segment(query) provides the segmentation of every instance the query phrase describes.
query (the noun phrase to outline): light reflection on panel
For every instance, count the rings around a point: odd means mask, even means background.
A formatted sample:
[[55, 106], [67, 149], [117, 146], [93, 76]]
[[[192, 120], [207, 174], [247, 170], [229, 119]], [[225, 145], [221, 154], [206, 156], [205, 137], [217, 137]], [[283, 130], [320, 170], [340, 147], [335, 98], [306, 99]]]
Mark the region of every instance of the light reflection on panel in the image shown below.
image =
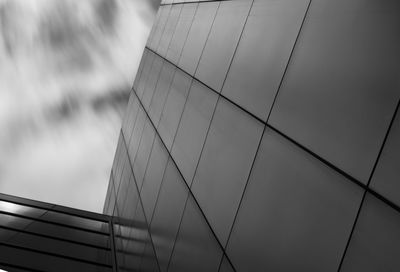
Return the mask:
[[36, 233], [44, 233], [51, 236], [60, 238], [67, 239], [78, 242], [82, 242], [98, 246], [106, 247], [109, 237], [107, 234], [105, 235], [95, 233], [91, 233], [86, 231], [77, 230], [66, 227], [58, 226], [51, 224], [34, 221], [25, 228], [28, 232], [29, 231]]
[[105, 228], [106, 233], [108, 233], [108, 223], [100, 222], [101, 221], [92, 220], [76, 216], [69, 215], [61, 213], [49, 211], [48, 212], [39, 218], [53, 222], [65, 224], [70, 226], [74, 226], [96, 231], [101, 231]]
[[5, 212], [18, 214], [26, 216], [34, 217], [38, 217], [44, 214], [47, 210], [25, 206], [5, 201], [0, 201], [0, 211], [4, 211]]
[[[36, 269], [46, 271], [54, 270], [61, 271], [111, 271], [111, 252], [109, 240], [108, 224], [95, 219], [108, 221], [107, 217], [65, 207], [2, 194], [0, 202], [0, 269], [9, 266], [24, 267], [28, 271]], [[109, 192], [114, 194], [112, 178]], [[110, 194], [109, 205], [113, 199]], [[10, 269], [7, 271], [18, 271], [18, 269]]]
[[[0, 212], [0, 227], [5, 227], [15, 229], [24, 229], [28, 226], [34, 222], [35, 221], [23, 218], [22, 218], [11, 215], [1, 214]], [[1, 233], [0, 236], [1, 241], [6, 241], [10, 239], [10, 230], [4, 228], [0, 228]]]

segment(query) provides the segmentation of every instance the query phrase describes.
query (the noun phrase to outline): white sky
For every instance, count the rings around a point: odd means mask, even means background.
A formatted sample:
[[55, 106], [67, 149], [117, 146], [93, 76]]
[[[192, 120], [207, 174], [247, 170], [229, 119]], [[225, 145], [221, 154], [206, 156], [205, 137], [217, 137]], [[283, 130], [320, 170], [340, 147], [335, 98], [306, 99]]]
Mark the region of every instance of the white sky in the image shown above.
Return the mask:
[[121, 122], [121, 115], [124, 109], [126, 96], [132, 84], [155, 12], [144, 0], [0, 0], [0, 192], [93, 211], [102, 212], [103, 205]]

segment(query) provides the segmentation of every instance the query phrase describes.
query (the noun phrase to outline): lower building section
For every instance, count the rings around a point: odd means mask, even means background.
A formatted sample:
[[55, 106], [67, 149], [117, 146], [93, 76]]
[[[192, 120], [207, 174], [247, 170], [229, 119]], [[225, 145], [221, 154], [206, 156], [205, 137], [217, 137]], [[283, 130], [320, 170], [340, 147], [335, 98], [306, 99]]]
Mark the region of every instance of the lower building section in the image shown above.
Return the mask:
[[112, 227], [113, 223], [111, 217], [103, 215], [41, 202], [0, 194], [0, 271], [29, 271], [40, 272], [63, 271], [68, 272], [73, 271], [102, 272], [115, 271], [116, 265], [115, 251]]

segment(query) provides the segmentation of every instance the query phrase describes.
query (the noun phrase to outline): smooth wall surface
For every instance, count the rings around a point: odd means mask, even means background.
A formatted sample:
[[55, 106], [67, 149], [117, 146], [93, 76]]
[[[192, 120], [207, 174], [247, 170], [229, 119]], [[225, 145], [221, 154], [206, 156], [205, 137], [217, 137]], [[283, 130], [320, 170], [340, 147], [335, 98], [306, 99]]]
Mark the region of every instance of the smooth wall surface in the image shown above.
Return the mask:
[[400, 46], [400, 2], [395, 0], [229, 0], [225, 1], [166, 1], [162, 2], [133, 86], [115, 157], [104, 212], [121, 218], [119, 267], [141, 271], [400, 271], [398, 252], [400, 245], [399, 172], [396, 167], [399, 155], [398, 133], [399, 127], [398, 107], [400, 96], [399, 72]]

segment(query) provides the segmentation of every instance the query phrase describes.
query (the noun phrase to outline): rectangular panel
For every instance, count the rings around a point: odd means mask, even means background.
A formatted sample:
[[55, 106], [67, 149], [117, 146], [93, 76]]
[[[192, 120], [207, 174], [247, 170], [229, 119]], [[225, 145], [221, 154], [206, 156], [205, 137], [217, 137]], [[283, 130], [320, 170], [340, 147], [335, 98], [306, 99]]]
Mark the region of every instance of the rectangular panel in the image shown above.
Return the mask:
[[116, 201], [116, 197], [115, 193], [114, 184], [113, 180], [110, 180], [111, 185], [111, 189], [110, 194], [109, 203], [106, 210], [105, 214], [110, 215], [114, 214], [113, 213]]
[[175, 136], [184, 107], [192, 80], [190, 76], [180, 70], [176, 70], [165, 105], [160, 122], [157, 129], [158, 129], [160, 135], [168, 150], [170, 150]]
[[195, 71], [210, 30], [217, 10], [220, 2], [210, 2], [208, 3], [200, 4], [198, 7], [191, 27], [179, 61], [179, 65], [178, 66], [190, 74], [193, 75]]
[[222, 251], [215, 237], [211, 231], [200, 211], [193, 198], [189, 197], [186, 206], [176, 242], [170, 263], [168, 271], [172, 272], [179, 271], [183, 271], [202, 272], [206, 271], [213, 272], [217, 272], [222, 256]]
[[108, 214], [108, 208], [110, 204], [111, 189], [113, 186], [113, 182], [112, 177], [111, 175], [108, 183], [108, 187], [107, 189], [105, 201], [103, 207], [102, 213], [104, 214]]
[[225, 245], [249, 174], [252, 163], [256, 153], [263, 129], [263, 124], [252, 117], [223, 98], [220, 98], [216, 109], [195, 176], [192, 186], [192, 190], [200, 206], [205, 214], [221, 243]]
[[136, 97], [136, 96], [129, 95], [128, 103], [127, 104], [124, 110], [122, 115], [123, 116], [122, 120], [122, 124], [121, 128], [124, 134], [126, 135], [129, 133], [130, 133], [128, 126], [128, 125], [131, 121], [130, 120], [132, 119], [132, 115], [131, 113], [133, 109], [133, 104]]
[[400, 15], [400, 2], [396, 0], [381, 1], [377, 0], [334, 1], [326, 0], [317, 0], [312, 2], [284, 80], [269, 121], [276, 128], [366, 185], [400, 95], [398, 87], [399, 65], [397, 61], [400, 57]]
[[399, 163], [400, 159], [400, 121], [399, 112], [398, 112], [390, 131], [386, 142], [378, 163], [375, 170], [374, 175], [371, 181], [370, 187], [400, 207], [400, 185], [399, 181], [400, 173]]
[[140, 144], [138, 150], [137, 155], [133, 163], [133, 171], [136, 182], [139, 189], [141, 188], [146, 169], [147, 167], [148, 161], [153, 144], [155, 136], [155, 131], [149, 119], [146, 116], [146, 119], [142, 137], [141, 136]]
[[165, 61], [154, 93], [154, 94], [150, 104], [149, 116], [150, 116], [155, 126], [157, 127], [164, 107], [165, 102], [167, 98], [170, 88], [171, 83], [173, 79], [175, 73], [176, 67]]
[[121, 270], [125, 265], [125, 257], [123, 240], [121, 232], [121, 227], [119, 224], [115, 224], [113, 225], [114, 233], [114, 242], [116, 259], [118, 270]]
[[171, 8], [171, 5], [167, 5], [165, 6], [160, 6], [161, 11], [160, 18], [157, 22], [156, 28], [154, 32], [154, 37], [153, 35], [152, 41], [149, 47], [154, 51], [156, 51], [158, 47], [165, 28], [166, 23], [168, 19]]
[[237, 271], [337, 271], [339, 264], [353, 225], [361, 200], [363, 192], [361, 188], [278, 134], [268, 129], [265, 132], [227, 247], [227, 252]]
[[185, 4], [182, 9], [180, 17], [178, 22], [172, 39], [169, 46], [166, 56], [167, 59], [176, 65], [178, 62], [189, 31], [192, 24], [195, 13], [197, 9], [198, 4]]
[[232, 58], [246, 20], [252, 1], [248, 0], [239, 0], [235, 1], [223, 1], [220, 5], [208, 39], [203, 52], [196, 72], [195, 77], [217, 91], [221, 91], [222, 86]]
[[145, 123], [145, 121], [147, 117], [145, 112], [143, 108], [141, 106], [139, 107], [138, 116], [135, 125], [133, 129], [131, 138], [129, 144], [128, 148], [128, 152], [131, 162], [132, 163], [133, 163], [136, 156], [140, 141], [143, 130]]
[[157, 53], [162, 56], [165, 57], [170, 43], [175, 31], [176, 26], [178, 22], [179, 18], [182, 8], [183, 4], [178, 4], [180, 5], [173, 5], [170, 12], [163, 34], [162, 39], [161, 37], [160, 43], [157, 49]]
[[367, 194], [358, 219], [343, 263], [341, 271], [345, 272], [352, 271], [361, 271], [365, 272], [382, 271], [400, 271], [400, 260], [398, 257], [400, 250], [400, 213], [390, 207], [370, 194]]
[[224, 257], [220, 267], [219, 272], [235, 272], [235, 271], [231, 265], [225, 255]]
[[124, 137], [121, 129], [120, 134], [118, 141], [116, 152], [112, 168], [113, 172], [112, 171], [114, 182], [120, 175], [120, 171], [122, 171], [121, 164], [120, 165], [121, 155], [122, 154], [124, 147]]
[[206, 136], [211, 122], [211, 118], [213, 114], [218, 98], [217, 94], [198, 81], [194, 80], [191, 87], [179, 127], [177, 133], [171, 153], [181, 172], [188, 185], [191, 186], [194, 174]]
[[131, 231], [129, 235], [129, 240], [126, 247], [124, 249], [126, 253], [125, 262], [126, 270], [132, 271], [133, 270], [139, 270], [145, 246], [149, 238], [149, 235], [147, 229], [147, 225], [142, 206], [139, 200], [134, 219], [134, 223], [132, 227]]
[[153, 212], [160, 186], [168, 159], [168, 153], [160, 139], [157, 135], [154, 141], [153, 148], [150, 156], [148, 165], [140, 193], [143, 204], [146, 217], [150, 221], [152, 217]]
[[281, 80], [292, 49], [301, 25], [302, 20], [305, 14], [309, 0], [255, 0], [251, 10], [235, 55], [222, 91], [222, 94], [266, 122], [266, 120]]
[[124, 205], [122, 209], [121, 214], [120, 216], [122, 220], [130, 222], [133, 222], [137, 206], [139, 200], [139, 196], [137, 191], [136, 182], [134, 178], [134, 176], [132, 176], [132, 180], [130, 182], [129, 186], [127, 187], [126, 200], [124, 201]]
[[131, 91], [130, 94], [131, 99], [132, 103], [129, 107], [127, 113], [130, 116], [124, 116], [129, 118], [127, 118], [127, 123], [126, 125], [122, 124], [122, 129], [123, 133], [128, 141], [129, 141], [132, 135], [132, 132], [137, 119], [139, 108], [139, 103], [140, 103], [137, 97], [134, 92], [135, 91]]
[[163, 62], [164, 62], [162, 58], [156, 55], [152, 65], [152, 68], [145, 86], [143, 95], [141, 99], [141, 101], [146, 111], [148, 111], [151, 100], [154, 93], [155, 88], [158, 81], [162, 66], [163, 66]]
[[124, 168], [129, 166], [127, 151], [125, 149], [124, 144], [120, 154], [120, 160], [117, 167], [117, 174], [114, 180], [114, 184], [116, 196], [118, 193], [119, 188], [122, 178], [123, 180], [123, 172]]
[[137, 89], [135, 89], [136, 92], [139, 98], [141, 98], [144, 92], [145, 87], [150, 74], [151, 69], [153, 64], [154, 59], [156, 58], [156, 54], [152, 53], [154, 52], [149, 51], [147, 55], [145, 64], [144, 65], [142, 73], [141, 73]]
[[[146, 45], [147, 47], [151, 47], [154, 37], [155, 32], [158, 31], [159, 22], [164, 9], [163, 6], [160, 6], [157, 11], [156, 15], [154, 19], [152, 27], [147, 40]], [[161, 3], [163, 2], [162, 0]], [[146, 49], [145, 50], [146, 52]]]
[[117, 195], [117, 202], [116, 204], [120, 212], [121, 211], [122, 212], [124, 205], [125, 200], [127, 195], [127, 189], [131, 182], [133, 182], [133, 177], [132, 170], [130, 164], [127, 159], [126, 168], [127, 169], [124, 169], [125, 176], [122, 180], [121, 183], [120, 188]]
[[116, 170], [118, 163], [119, 158], [119, 154], [120, 154], [123, 143], [123, 136], [122, 131], [120, 131], [117, 145], [113, 162], [112, 167], [113, 173], [113, 178], [115, 178], [116, 174]]
[[[119, 182], [114, 182], [116, 193], [117, 197], [120, 191], [121, 184], [127, 182], [129, 179], [130, 175], [132, 172], [131, 167], [126, 151], [123, 153], [125, 154], [124, 159], [125, 160], [121, 161], [121, 165], [123, 165], [123, 170], [122, 168], [120, 179], [119, 177]], [[117, 201], [117, 205], [123, 203], [118, 203]]]
[[153, 218], [151, 222], [151, 233], [161, 271], [166, 271], [178, 230], [188, 193], [188, 191], [177, 169], [172, 160], [169, 160], [166, 169], [155, 209]]
[[159, 270], [158, 265], [153, 246], [152, 245], [151, 241], [148, 241], [145, 246], [144, 252], [142, 258], [140, 267], [140, 271], [149, 272], [158, 272]]
[[[139, 80], [141, 76], [141, 74], [143, 70], [144, 65], [146, 61], [147, 55], [149, 54], [149, 50], [145, 48], [143, 52], [141, 60], [139, 65], [138, 70], [136, 74], [133, 86], [134, 89], [136, 89], [138, 88]], [[152, 30], [152, 32], [154, 28], [153, 26]]]

